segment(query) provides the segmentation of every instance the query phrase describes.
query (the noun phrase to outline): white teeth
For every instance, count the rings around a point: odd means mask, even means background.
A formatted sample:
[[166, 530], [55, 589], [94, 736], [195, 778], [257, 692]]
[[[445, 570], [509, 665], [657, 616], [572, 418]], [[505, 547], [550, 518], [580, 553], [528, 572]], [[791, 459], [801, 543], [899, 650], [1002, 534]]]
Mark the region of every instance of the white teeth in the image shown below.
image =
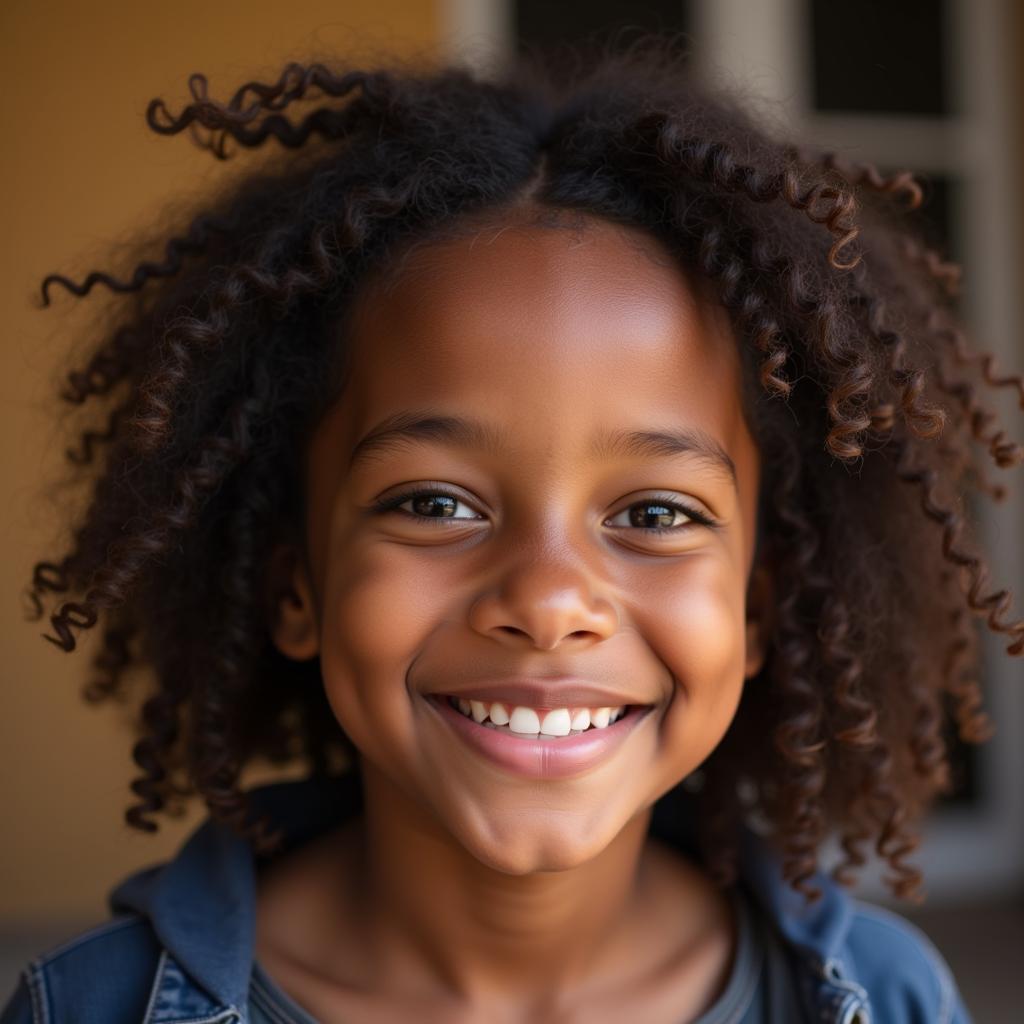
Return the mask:
[[567, 708], [548, 711], [541, 723], [539, 731], [546, 735], [557, 736], [564, 736], [569, 734], [571, 727], [570, 716]]
[[538, 714], [531, 708], [518, 706], [514, 708], [508, 724], [509, 728], [512, 732], [536, 734], [540, 732], [540, 724]]
[[453, 701], [466, 717], [472, 717], [475, 722], [493, 727], [507, 727], [509, 731], [524, 735], [566, 736], [579, 733], [591, 728], [605, 728], [622, 717], [626, 711], [625, 707], [578, 708], [572, 711], [566, 707], [539, 713], [533, 708], [522, 706], [512, 706], [499, 702], [486, 702], [474, 699], [457, 698]]

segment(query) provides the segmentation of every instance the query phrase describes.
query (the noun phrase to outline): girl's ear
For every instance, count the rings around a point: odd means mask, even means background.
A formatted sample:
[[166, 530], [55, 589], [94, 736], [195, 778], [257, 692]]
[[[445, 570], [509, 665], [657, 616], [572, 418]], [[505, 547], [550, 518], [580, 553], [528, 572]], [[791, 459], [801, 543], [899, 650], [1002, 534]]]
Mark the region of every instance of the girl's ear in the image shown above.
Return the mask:
[[746, 649], [745, 678], [751, 678], [760, 671], [766, 659], [774, 624], [775, 595], [774, 574], [766, 560], [761, 560], [753, 568], [749, 581], [746, 608]]
[[319, 630], [312, 586], [304, 559], [293, 545], [283, 543], [275, 547], [270, 557], [268, 577], [272, 640], [279, 653], [297, 662], [307, 660], [319, 654]]

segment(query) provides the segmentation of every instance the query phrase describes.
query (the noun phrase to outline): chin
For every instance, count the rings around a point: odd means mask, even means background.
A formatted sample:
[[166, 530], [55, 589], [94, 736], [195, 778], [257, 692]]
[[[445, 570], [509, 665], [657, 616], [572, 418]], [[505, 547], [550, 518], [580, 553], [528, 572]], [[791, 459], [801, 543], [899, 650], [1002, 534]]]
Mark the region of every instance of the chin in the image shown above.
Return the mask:
[[[556, 812], [525, 809], [509, 815], [504, 821], [478, 822], [457, 832], [456, 837], [470, 855], [489, 868], [507, 875], [527, 875], [539, 872], [565, 871], [584, 864], [605, 850], [622, 826], [607, 826], [604, 835], [585, 834], [578, 813], [566, 812], [560, 815]], [[523, 823], [526, 818], [533, 818], [527, 827]]]

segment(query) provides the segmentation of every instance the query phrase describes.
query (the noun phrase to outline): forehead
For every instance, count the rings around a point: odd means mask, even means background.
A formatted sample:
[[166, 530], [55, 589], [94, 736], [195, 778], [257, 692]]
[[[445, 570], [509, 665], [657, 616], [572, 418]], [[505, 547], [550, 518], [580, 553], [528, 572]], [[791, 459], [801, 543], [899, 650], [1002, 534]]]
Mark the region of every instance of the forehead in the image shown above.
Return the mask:
[[658, 423], [699, 427], [731, 452], [743, 432], [738, 355], [725, 311], [702, 294], [665, 248], [644, 232], [594, 219], [575, 229], [524, 224], [490, 227], [418, 248], [386, 283], [366, 290], [352, 318], [343, 418], [352, 444], [382, 418], [425, 406], [508, 428], [523, 452], [538, 445], [549, 451], [564, 444], [567, 458], [596, 431], [610, 425], [648, 427]]

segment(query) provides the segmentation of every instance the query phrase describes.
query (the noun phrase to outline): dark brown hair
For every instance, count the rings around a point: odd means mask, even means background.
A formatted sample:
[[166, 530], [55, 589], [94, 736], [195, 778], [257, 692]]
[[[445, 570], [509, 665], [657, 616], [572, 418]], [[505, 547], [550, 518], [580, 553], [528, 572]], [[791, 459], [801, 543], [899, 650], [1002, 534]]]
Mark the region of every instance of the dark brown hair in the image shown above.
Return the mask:
[[57, 284], [82, 297], [101, 284], [111, 291], [110, 326], [67, 377], [63, 401], [96, 410], [68, 458], [83, 467], [91, 490], [63, 555], [36, 565], [30, 594], [37, 619], [51, 601], [49, 640], [71, 652], [78, 631], [102, 623], [102, 644], [86, 694], [92, 700], [125, 695], [127, 684], [150, 688], [139, 713], [130, 824], [145, 830], [197, 791], [213, 813], [264, 848], [274, 844], [263, 821], [251, 821], [239, 774], [251, 758], [305, 759], [316, 774], [355, 754], [325, 701], [318, 662], [288, 662], [269, 643], [266, 557], [276, 540], [301, 538], [305, 441], [336, 392], [347, 312], [368, 274], [391, 268], [411, 244], [481, 216], [498, 220], [525, 195], [547, 208], [580, 212], [646, 229], [710, 283], [731, 316], [746, 371], [747, 410], [764, 462], [757, 549], [776, 569], [777, 611], [768, 662], [748, 685], [727, 736], [701, 768], [700, 822], [708, 866], [721, 882], [734, 878], [737, 824], [755, 810], [773, 826], [789, 882], [807, 893], [822, 839], [836, 828], [846, 855], [835, 876], [849, 883], [869, 841], [889, 865], [895, 893], [915, 897], [921, 873], [904, 859], [919, 842], [914, 823], [949, 782], [947, 718], [966, 742], [988, 733], [977, 681], [976, 617], [1007, 640], [1010, 655], [1024, 653], [1024, 623], [1008, 617], [1010, 596], [990, 587], [964, 511], [969, 497], [1001, 497], [983, 466], [1015, 467], [1023, 456], [983, 401], [986, 388], [1011, 387], [1024, 405], [1022, 378], [1004, 377], [964, 337], [954, 310], [958, 269], [927, 248], [903, 214], [922, 198], [917, 181], [776, 140], [738, 101], [694, 85], [676, 39], [645, 37], [595, 60], [522, 58], [489, 78], [464, 68], [390, 65], [359, 71], [290, 64], [274, 83], [247, 82], [227, 102], [211, 99], [203, 75], [190, 78], [192, 100], [176, 115], [154, 99], [146, 120], [161, 135], [189, 131], [218, 158], [273, 140], [283, 148], [167, 241], [163, 262], [141, 262], [125, 277], [92, 272], [81, 283], [53, 274], [42, 283], [44, 304]]

